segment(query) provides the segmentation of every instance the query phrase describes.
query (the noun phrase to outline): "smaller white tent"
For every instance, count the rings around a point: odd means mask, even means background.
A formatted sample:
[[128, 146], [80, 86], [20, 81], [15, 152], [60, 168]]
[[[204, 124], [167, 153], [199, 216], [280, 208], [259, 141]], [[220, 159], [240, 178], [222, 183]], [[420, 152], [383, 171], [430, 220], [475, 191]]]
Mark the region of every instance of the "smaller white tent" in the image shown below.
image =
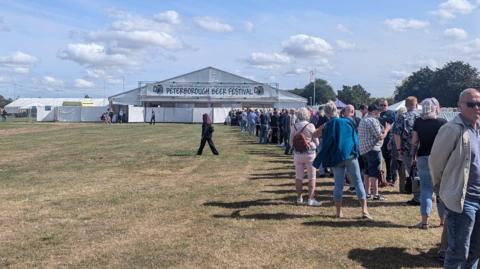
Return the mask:
[[20, 98], [15, 100], [11, 103], [5, 106], [7, 113], [18, 113], [22, 110], [26, 110], [35, 108], [40, 107], [58, 107], [62, 106], [64, 102], [90, 102], [91, 106], [100, 107], [106, 107], [109, 103], [107, 98], [47, 98]]
[[[405, 107], [405, 100], [403, 100], [399, 102], [391, 105], [388, 108], [388, 110], [397, 111], [402, 107], [406, 108]], [[421, 110], [422, 108], [422, 107], [419, 103], [418, 105], [418, 110]]]

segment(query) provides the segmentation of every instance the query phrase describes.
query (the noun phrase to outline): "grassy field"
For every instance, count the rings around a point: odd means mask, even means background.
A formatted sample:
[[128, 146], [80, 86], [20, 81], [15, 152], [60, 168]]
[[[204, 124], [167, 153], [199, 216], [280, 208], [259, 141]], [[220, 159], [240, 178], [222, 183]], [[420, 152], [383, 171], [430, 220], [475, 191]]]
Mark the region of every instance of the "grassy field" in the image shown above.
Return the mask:
[[[21, 123], [0, 123], [0, 268], [437, 268], [442, 266], [435, 257], [442, 228], [433, 228], [426, 231], [409, 228], [418, 222], [419, 208], [404, 206], [410, 196], [398, 194], [395, 188], [381, 189], [388, 200], [369, 204], [375, 222], [362, 221], [355, 197], [346, 193], [344, 200], [344, 219], [335, 219], [331, 194], [333, 186], [332, 179], [320, 179], [316, 193], [325, 206], [318, 208], [295, 205], [292, 157], [283, 155], [279, 146], [255, 144], [253, 138], [240, 134], [236, 127], [217, 126], [213, 137], [221, 156], [213, 156], [207, 146], [202, 157], [194, 155], [199, 143], [200, 125], [161, 124], [153, 126], [138, 124], [106, 126], [99, 124], [87, 124]], [[439, 224], [435, 215], [431, 224]]]

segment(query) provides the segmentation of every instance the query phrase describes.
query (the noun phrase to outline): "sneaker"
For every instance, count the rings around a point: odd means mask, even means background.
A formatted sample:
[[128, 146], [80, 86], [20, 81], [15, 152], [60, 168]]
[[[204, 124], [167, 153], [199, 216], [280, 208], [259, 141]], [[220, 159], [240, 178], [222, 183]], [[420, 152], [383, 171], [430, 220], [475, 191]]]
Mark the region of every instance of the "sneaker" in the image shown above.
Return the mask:
[[321, 202], [314, 199], [309, 199], [308, 202], [308, 206], [311, 206], [316, 207], [321, 206]]
[[362, 213], [362, 219], [369, 220], [373, 220], [373, 218], [370, 214], [366, 213]]
[[356, 190], [355, 187], [351, 186], [350, 188], [349, 186], [348, 192], [353, 193], [351, 194], [355, 194]]
[[415, 206], [419, 206], [420, 204], [421, 203], [417, 201], [412, 198], [412, 199], [406, 202], [408, 205]]
[[366, 197], [367, 200], [371, 198], [373, 196], [371, 194], [367, 194]]
[[385, 199], [383, 196], [379, 195], [375, 195], [372, 200], [377, 201], [384, 201]]
[[303, 198], [304, 197], [299, 197], [298, 199], [297, 197], [296, 204], [299, 205], [300, 205], [304, 203]]

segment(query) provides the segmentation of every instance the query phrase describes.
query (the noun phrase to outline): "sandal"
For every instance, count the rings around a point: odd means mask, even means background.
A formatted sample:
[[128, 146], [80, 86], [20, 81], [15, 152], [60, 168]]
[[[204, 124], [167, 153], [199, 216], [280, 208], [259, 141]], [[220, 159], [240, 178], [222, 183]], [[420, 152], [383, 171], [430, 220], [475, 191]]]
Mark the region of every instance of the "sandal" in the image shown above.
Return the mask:
[[362, 219], [370, 220], [374, 220], [373, 219], [369, 213], [362, 213]]
[[423, 223], [421, 222], [417, 224], [413, 227], [418, 228], [424, 230], [428, 230], [429, 226], [429, 224], [427, 223]]

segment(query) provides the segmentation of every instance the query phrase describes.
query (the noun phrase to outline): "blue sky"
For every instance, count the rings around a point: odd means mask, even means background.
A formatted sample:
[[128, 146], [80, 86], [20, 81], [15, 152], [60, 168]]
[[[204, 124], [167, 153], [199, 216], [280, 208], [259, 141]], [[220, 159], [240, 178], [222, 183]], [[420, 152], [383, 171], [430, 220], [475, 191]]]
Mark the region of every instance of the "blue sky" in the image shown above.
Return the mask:
[[480, 16], [480, 0], [415, 1], [411, 0], [369, 1], [348, 0], [330, 1], [159, 1], [13, 1], [5, 0], [0, 2], [0, 94], [9, 97], [80, 97], [87, 94], [93, 97], [109, 96], [135, 87], [139, 81], [158, 81], [206, 67], [212, 66], [262, 82], [277, 82], [282, 89], [302, 87], [310, 81], [309, 72], [314, 69], [317, 77], [327, 80], [337, 91], [344, 85], [362, 84], [375, 97], [390, 97], [399, 83], [412, 72], [426, 66], [437, 68], [449, 61], [461, 60], [480, 68], [480, 23], [474, 19]]

